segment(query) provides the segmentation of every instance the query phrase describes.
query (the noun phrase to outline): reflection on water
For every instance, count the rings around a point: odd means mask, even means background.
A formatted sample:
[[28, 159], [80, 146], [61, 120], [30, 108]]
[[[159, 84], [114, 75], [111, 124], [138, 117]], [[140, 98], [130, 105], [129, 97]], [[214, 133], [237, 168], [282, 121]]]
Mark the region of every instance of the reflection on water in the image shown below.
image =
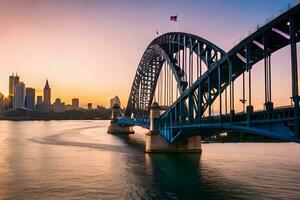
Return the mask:
[[0, 121], [0, 199], [297, 199], [300, 195], [300, 145], [291, 143], [282, 143], [266, 144], [262, 143], [232, 144], [204, 144], [201, 159], [198, 154], [144, 154], [144, 129], [136, 129], [136, 134], [128, 136], [117, 136], [106, 134], [108, 121], [48, 121], [18, 122]]

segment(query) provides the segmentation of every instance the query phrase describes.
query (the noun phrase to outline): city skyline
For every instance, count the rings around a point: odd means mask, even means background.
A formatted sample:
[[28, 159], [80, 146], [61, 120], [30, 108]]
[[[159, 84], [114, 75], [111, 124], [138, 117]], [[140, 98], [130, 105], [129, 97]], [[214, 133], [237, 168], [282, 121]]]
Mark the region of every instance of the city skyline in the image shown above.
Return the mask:
[[[9, 91], [8, 95], [4, 95], [0, 90], [1, 98], [8, 102], [3, 104], [4, 108], [6, 107], [6, 110], [13, 109], [24, 109], [44, 111], [48, 112], [55, 110], [52, 106], [58, 103], [64, 106], [68, 107], [67, 110], [78, 109], [84, 109], [82, 108], [92, 109], [93, 104], [89, 102], [86, 104], [80, 104], [81, 100], [77, 97], [72, 97], [71, 101], [62, 101], [65, 99], [62, 97], [52, 97], [52, 91], [48, 79], [46, 79], [45, 85], [43, 88], [43, 92], [36, 94], [36, 88], [28, 87], [25, 82], [21, 78], [18, 74], [13, 72], [9, 77], [8, 86], [8, 91]], [[118, 96], [114, 96], [118, 99], [118, 103], [120, 106], [120, 101]], [[103, 106], [103, 105], [96, 104], [96, 108]], [[111, 100], [110, 100], [108, 108], [111, 107]], [[64, 110], [63, 108], [58, 110]]]
[[[41, 88], [42, 80], [48, 79], [52, 80], [53, 96], [62, 97], [69, 102], [75, 96], [81, 99], [82, 106], [90, 102], [94, 105], [100, 104], [108, 107], [110, 96], [119, 95], [123, 106], [127, 104], [128, 94], [134, 75], [128, 72], [136, 69], [143, 51], [155, 36], [157, 31], [161, 34], [166, 32], [175, 31], [190, 32], [212, 41], [217, 45], [226, 50], [238, 39], [249, 32], [249, 27], [254, 27], [272, 15], [291, 2], [290, 0], [278, 1], [254, 1], [248, 2], [232, 1], [232, 3], [222, 4], [222, 1], [206, 1], [194, 2], [190, 5], [180, 1], [176, 1], [170, 5], [169, 1], [161, 2], [156, 10], [158, 2], [138, 1], [116, 1], [112, 2], [98, 1], [92, 1], [88, 3], [80, 1], [58, 1], [44, 2], [27, 0], [29, 1], [1, 1], [0, 6], [0, 24], [2, 28], [0, 36], [1, 45], [2, 43], [0, 65], [8, 67], [1, 67], [0, 91], [7, 95], [8, 90], [5, 84], [7, 80], [5, 75], [13, 71], [18, 71], [30, 86], [36, 88]], [[284, 49], [279, 56], [275, 56], [274, 68], [279, 68], [285, 63], [282, 55], [288, 55]], [[279, 89], [273, 94], [276, 98], [276, 93], [284, 91], [290, 97], [290, 91], [285, 90], [281, 83], [273, 83], [273, 87]], [[258, 99], [254, 99], [254, 105], [262, 107], [262, 104], [256, 105], [263, 97], [263, 88], [257, 88]], [[287, 77], [286, 84], [290, 83], [290, 72], [283, 72], [273, 75], [279, 79], [283, 75]], [[207, 20], [208, 13], [213, 13], [215, 9], [221, 10], [221, 15], [210, 15], [210, 24]], [[169, 16], [178, 14], [179, 25], [169, 20]], [[281, 105], [287, 104], [286, 100], [274, 99], [275, 103]], [[261, 84], [261, 77], [258, 77], [253, 83]], [[36, 95], [42, 94], [42, 90], [37, 89]], [[236, 95], [241, 96], [239, 88]], [[233, 31], [238, 27], [240, 31]]]
[[[45, 93], [45, 89], [48, 90], [50, 89], [50, 93], [49, 95], [47, 91], [46, 93], [50, 97], [46, 99], [50, 99], [49, 103], [51, 104], [55, 102], [58, 98], [62, 100], [67, 105], [71, 105], [76, 107], [87, 108], [88, 108], [88, 104], [91, 102], [85, 103], [78, 103], [81, 102], [79, 97], [71, 97], [70, 101], [66, 101], [64, 97], [55, 97], [50, 94], [52, 94], [50, 86], [50, 85], [47, 78], [45, 86], [37, 89], [29, 86], [25, 84], [27, 82], [25, 81], [21, 81], [20, 83], [20, 78], [21, 76], [17, 73], [13, 72], [9, 77], [9, 84], [7, 84], [9, 89], [8, 88], [9, 93], [4, 95], [1, 90], [0, 93], [3, 94], [5, 98], [13, 97], [14, 95], [15, 88], [19, 83], [23, 84], [26, 91], [25, 93], [24, 106], [25, 108], [27, 98], [26, 95], [27, 95], [27, 91], [29, 91], [31, 96], [33, 93], [34, 98], [33, 102], [29, 103], [35, 105], [35, 102], [37, 102], [40, 95], [42, 98], [43, 103], [44, 101]], [[96, 103], [95, 105], [100, 106], [106, 106], [104, 105], [100, 105]], [[36, 91], [40, 91], [37, 94]], [[110, 105], [108, 102], [109, 106], [106, 107], [110, 107]]]
[[[8, 93], [6, 94], [1, 91], [0, 92], [2, 94], [6, 97], [9, 98], [9, 96], [14, 96], [14, 86], [12, 85], [17, 85], [19, 82], [20, 74], [16, 73], [13, 72], [9, 77], [9, 82], [13, 82], [16, 80], [10, 78], [17, 77], [17, 84], [7, 84], [8, 90], [7, 88]], [[69, 97], [72, 99], [67, 99], [67, 101], [65, 97], [56, 97], [50, 95], [50, 103], [54, 103], [55, 101], [55, 99], [59, 98], [63, 100], [66, 103], [70, 105], [73, 104], [73, 100], [75, 99], [78, 100], [78, 103], [81, 102], [77, 96], [75, 97]], [[29, 89], [34, 89], [35, 99], [35, 101], [37, 97], [40, 96], [44, 97], [44, 87], [41, 86], [41, 88], [34, 88], [29, 85], [30, 86], [26, 85], [26, 90]], [[85, 103], [82, 103], [78, 104], [79, 107], [86, 108], [88, 107], [88, 103], [91, 103], [89, 102]], [[104, 106], [109, 107], [109, 103], [106, 104], [108, 105], [102, 105]], [[25, 81], [23, 81], [19, 83], [28, 83]], [[48, 79], [46, 79], [46, 84], [48, 83]], [[99, 103], [95, 103], [95, 105], [99, 105]]]

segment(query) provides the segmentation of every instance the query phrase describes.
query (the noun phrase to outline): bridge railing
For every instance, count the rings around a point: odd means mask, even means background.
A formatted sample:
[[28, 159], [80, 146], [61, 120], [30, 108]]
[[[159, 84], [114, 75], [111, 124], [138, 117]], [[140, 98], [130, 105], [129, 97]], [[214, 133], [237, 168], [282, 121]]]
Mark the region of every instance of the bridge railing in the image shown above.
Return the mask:
[[[274, 119], [290, 118], [294, 117], [294, 110], [293, 106], [282, 106], [276, 108], [271, 112], [269, 113], [268, 111], [264, 110], [258, 110], [252, 113], [250, 118], [247, 118], [247, 113], [245, 112], [239, 112], [234, 114], [233, 117], [228, 113], [229, 114], [217, 115], [213, 115], [209, 117], [204, 117], [192, 120], [192, 121], [187, 120], [177, 121], [177, 123], [192, 123], [190, 122], [207, 123], [234, 122], [238, 121], [239, 122], [244, 122], [249, 121], [247, 120], [253, 121], [251, 117], [252, 117], [258, 120], [262, 120], [267, 119], [270, 113], [273, 120]], [[166, 118], [161, 118], [161, 121], [165, 121], [167, 124], [171, 123], [176, 124], [172, 121]]]
[[276, 18], [285, 12], [291, 9], [299, 4], [300, 4], [300, 0], [294, 0], [287, 5], [283, 7], [277, 12], [273, 14], [269, 17], [264, 20], [263, 22], [259, 23], [255, 26], [251, 28], [250, 28], [248, 33], [240, 37], [234, 42], [227, 48], [226, 49], [227, 52], [232, 49], [236, 46], [243, 40], [270, 22], [274, 19]]
[[192, 121], [188, 120], [182, 121], [175, 121], [169, 120], [165, 118], [161, 119], [160, 124], [160, 131], [161, 135], [169, 141], [173, 142], [182, 131], [187, 130], [188, 127], [193, 128], [197, 126], [202, 127], [215, 127], [213, 128], [219, 127], [222, 131], [222, 124], [227, 125], [235, 125], [247, 127], [251, 127], [252, 125], [267, 124], [285, 123], [288, 129], [293, 130], [295, 125], [294, 126], [294, 121], [298, 117], [294, 116], [294, 111], [292, 106], [285, 106], [276, 109], [270, 112], [263, 110], [259, 112], [253, 112], [250, 116], [246, 113], [242, 112], [236, 113], [232, 116], [230, 114], [219, 116], [214, 116], [201, 118], [192, 120]]
[[145, 128], [149, 128], [150, 126], [150, 122], [149, 118], [131, 118], [123, 117], [120, 117], [116, 118], [116, 123], [123, 126], [140, 126]]

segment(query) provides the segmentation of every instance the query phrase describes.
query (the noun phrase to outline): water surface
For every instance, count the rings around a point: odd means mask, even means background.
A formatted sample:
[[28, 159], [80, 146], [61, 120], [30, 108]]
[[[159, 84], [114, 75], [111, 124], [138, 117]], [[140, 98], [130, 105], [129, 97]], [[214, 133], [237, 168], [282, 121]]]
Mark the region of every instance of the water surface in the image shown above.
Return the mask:
[[144, 134], [147, 130], [136, 128], [136, 134], [122, 137], [106, 134], [109, 121], [28, 121], [20, 122], [0, 121], [0, 199], [296, 199], [300, 198], [300, 145], [292, 143], [263, 143], [203, 144], [203, 152], [201, 158], [196, 154], [144, 154]]

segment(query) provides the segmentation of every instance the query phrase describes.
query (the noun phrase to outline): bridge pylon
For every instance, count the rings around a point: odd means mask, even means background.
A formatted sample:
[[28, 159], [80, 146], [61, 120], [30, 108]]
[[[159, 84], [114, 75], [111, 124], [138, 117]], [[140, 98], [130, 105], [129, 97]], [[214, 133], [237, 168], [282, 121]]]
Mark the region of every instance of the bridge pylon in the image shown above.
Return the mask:
[[132, 134], [134, 133], [133, 128], [132, 126], [121, 126], [116, 123], [116, 119], [121, 116], [121, 112], [120, 107], [118, 104], [114, 104], [112, 108], [112, 118], [110, 122], [110, 127], [109, 125], [107, 133], [112, 134]]
[[202, 152], [201, 143], [201, 136], [194, 136], [187, 138], [178, 140], [172, 143], [170, 143], [166, 140], [160, 135], [160, 115], [161, 109], [158, 103], [156, 102], [155, 102], [151, 104], [150, 111], [150, 129], [148, 133], [146, 135], [146, 147], [145, 152], [148, 153], [163, 153], [167, 152], [174, 153], [178, 153], [182, 152], [187, 153], [200, 153]]

